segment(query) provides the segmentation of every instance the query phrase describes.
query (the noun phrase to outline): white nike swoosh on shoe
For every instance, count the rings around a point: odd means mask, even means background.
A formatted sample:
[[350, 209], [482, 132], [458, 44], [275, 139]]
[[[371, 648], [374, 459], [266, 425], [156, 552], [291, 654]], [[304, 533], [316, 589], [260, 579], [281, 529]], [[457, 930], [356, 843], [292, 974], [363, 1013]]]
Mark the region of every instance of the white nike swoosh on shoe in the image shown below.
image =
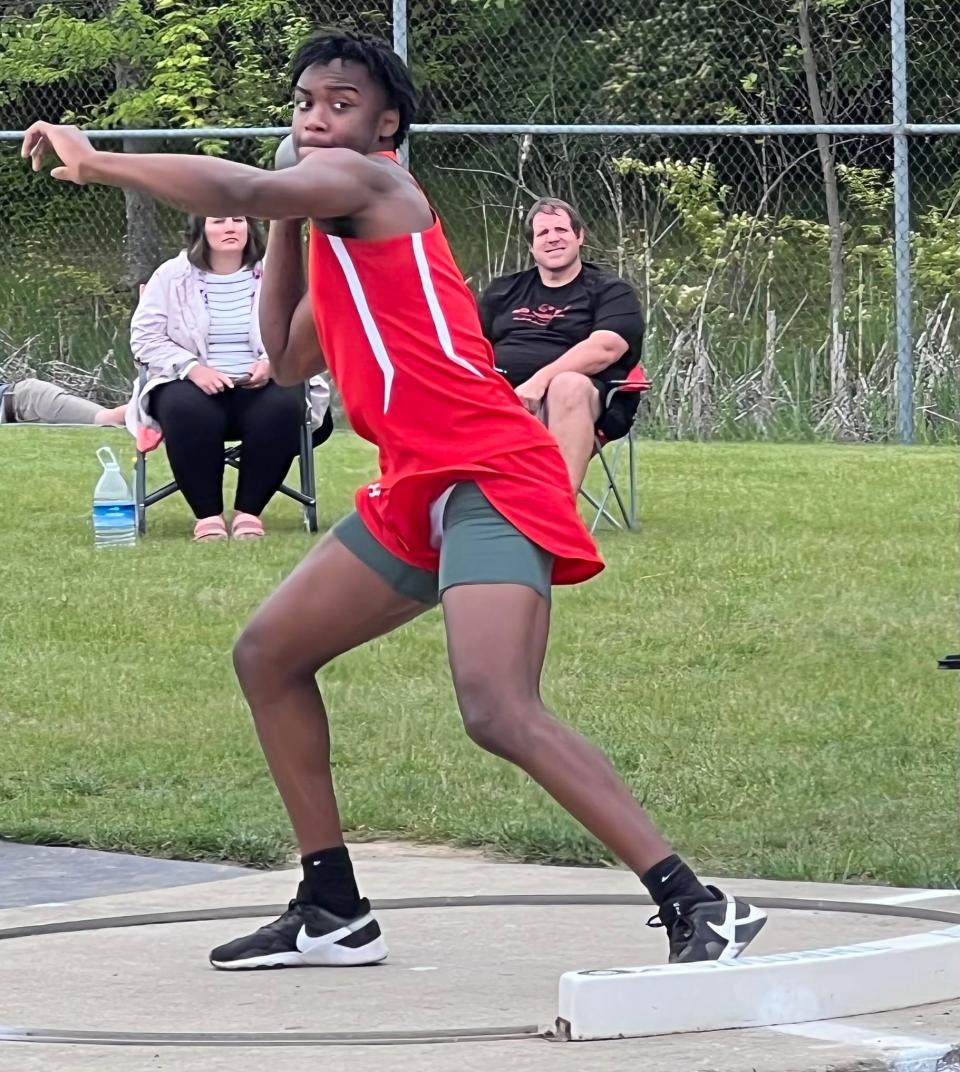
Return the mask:
[[326, 945], [335, 943], [368, 925], [375, 918], [369, 913], [343, 927], [319, 936], [312, 936], [307, 933], [306, 925], [301, 926], [297, 936], [296, 943], [298, 951], [305, 954]]
[[733, 919], [734, 932], [729, 931], [731, 904], [734, 906], [733, 910], [735, 915], [735, 902], [728, 902], [725, 918], [722, 924], [717, 925], [707, 920], [707, 925], [720, 937], [733, 941], [731, 934], [735, 933], [735, 928], [766, 920], [766, 913], [755, 906], [749, 904], [750, 911], [747, 916]]
[[719, 925], [715, 924], [711, 921], [706, 921], [708, 927], [727, 943], [730, 944], [735, 941], [735, 931], [737, 923], [736, 914], [736, 903], [733, 897], [728, 895], [726, 900], [724, 921]]
[[736, 926], [741, 926], [757, 922], [766, 919], [766, 913], [762, 910], [753, 905], [749, 905], [750, 911], [748, 915], [744, 917], [736, 919]]

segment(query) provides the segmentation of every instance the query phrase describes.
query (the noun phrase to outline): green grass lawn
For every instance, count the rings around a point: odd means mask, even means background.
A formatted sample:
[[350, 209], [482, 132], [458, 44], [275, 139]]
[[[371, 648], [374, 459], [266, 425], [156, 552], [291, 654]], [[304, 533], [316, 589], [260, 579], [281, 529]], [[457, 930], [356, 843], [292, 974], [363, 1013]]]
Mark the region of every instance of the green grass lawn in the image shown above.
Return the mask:
[[[954, 886], [960, 878], [955, 675], [936, 670], [936, 658], [956, 649], [956, 449], [644, 442], [641, 446], [642, 530], [600, 537], [610, 568], [593, 583], [557, 594], [545, 692], [558, 710], [605, 749], [681, 851], [710, 873]], [[286, 857], [292, 840], [231, 670], [230, 645], [247, 616], [311, 545], [294, 503], [277, 500], [267, 514], [269, 537], [262, 545], [193, 546], [186, 508], [178, 497], [151, 509], [151, 533], [137, 550], [94, 552], [88, 518], [99, 443], [109, 440], [131, 458], [130, 441], [120, 432], [19, 427], [0, 429], [0, 835], [26, 840], [268, 864]], [[446, 670], [440, 616], [435, 611], [405, 630], [342, 659], [321, 677], [334, 725], [335, 768], [346, 823], [354, 838], [390, 835], [491, 846], [525, 858], [586, 863], [604, 859], [602, 851], [519, 773], [473, 748], [461, 731]], [[374, 452], [344, 433], [317, 452], [322, 522], [326, 526], [349, 508], [353, 488], [373, 474]]]

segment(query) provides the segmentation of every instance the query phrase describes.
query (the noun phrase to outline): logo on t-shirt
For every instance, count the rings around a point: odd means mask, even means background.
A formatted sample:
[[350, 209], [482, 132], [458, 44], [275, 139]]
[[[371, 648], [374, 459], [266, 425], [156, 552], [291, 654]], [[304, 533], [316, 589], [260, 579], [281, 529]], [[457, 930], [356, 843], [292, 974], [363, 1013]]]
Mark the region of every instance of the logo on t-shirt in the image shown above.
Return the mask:
[[513, 321], [533, 323], [539, 326], [548, 326], [554, 319], [564, 319], [566, 312], [570, 309], [570, 305], [560, 308], [547, 304], [541, 304], [535, 309], [522, 306], [513, 310], [512, 317]]

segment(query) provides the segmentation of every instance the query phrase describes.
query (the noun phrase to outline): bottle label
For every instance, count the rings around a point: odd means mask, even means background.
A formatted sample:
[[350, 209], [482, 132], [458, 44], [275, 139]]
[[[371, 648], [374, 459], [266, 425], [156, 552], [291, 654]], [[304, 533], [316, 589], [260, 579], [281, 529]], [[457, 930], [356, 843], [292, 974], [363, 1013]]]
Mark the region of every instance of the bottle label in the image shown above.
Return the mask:
[[93, 521], [96, 529], [128, 529], [135, 525], [136, 519], [135, 504], [130, 503], [126, 504], [95, 505], [93, 509]]

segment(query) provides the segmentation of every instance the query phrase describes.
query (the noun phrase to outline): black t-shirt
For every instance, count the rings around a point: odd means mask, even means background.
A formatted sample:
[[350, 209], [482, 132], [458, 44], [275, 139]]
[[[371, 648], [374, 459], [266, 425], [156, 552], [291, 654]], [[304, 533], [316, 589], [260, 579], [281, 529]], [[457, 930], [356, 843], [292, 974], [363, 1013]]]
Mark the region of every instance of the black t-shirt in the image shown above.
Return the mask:
[[493, 346], [497, 367], [513, 386], [518, 386], [597, 330], [614, 331], [628, 343], [629, 349], [616, 363], [593, 375], [605, 381], [622, 379], [640, 360], [644, 327], [643, 317], [634, 289], [617, 274], [585, 261], [581, 271], [574, 280], [557, 288], [543, 285], [537, 267], [493, 280], [479, 298], [479, 307], [484, 333]]

